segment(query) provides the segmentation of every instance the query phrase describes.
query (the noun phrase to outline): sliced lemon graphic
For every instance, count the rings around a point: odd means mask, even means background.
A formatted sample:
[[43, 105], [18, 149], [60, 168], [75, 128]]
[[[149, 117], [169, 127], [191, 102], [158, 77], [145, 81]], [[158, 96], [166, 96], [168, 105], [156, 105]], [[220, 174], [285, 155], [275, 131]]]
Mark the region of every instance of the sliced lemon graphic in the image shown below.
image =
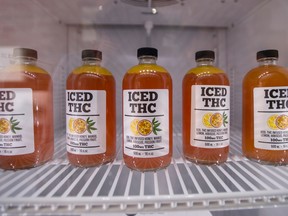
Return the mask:
[[152, 124], [149, 120], [145, 119], [144, 119], [140, 121], [139, 121], [137, 125], [137, 130], [139, 133], [140, 134], [143, 136], [145, 136], [149, 135], [152, 131]]
[[68, 123], [68, 127], [70, 131], [70, 132], [74, 132], [73, 123], [75, 119], [74, 118], [70, 118]]
[[213, 114], [214, 113], [207, 113], [203, 115], [202, 120], [203, 125], [207, 127], [207, 128], [211, 128], [212, 126], [210, 122], [210, 119]]
[[221, 114], [219, 113], [215, 113], [211, 116], [210, 120], [210, 124], [215, 128], [217, 128], [221, 127], [221, 126], [223, 122], [223, 118]]
[[81, 134], [85, 132], [87, 128], [87, 126], [86, 121], [80, 118], [77, 118], [77, 119], [73, 121], [73, 129], [76, 133]]
[[278, 116], [277, 114], [270, 116], [267, 121], [267, 124], [269, 128], [273, 130], [277, 130], [278, 128], [276, 125], [276, 120]]
[[277, 117], [276, 120], [276, 125], [279, 129], [284, 130], [288, 128], [288, 116], [286, 115], [281, 115]]
[[139, 135], [137, 128], [137, 127], [139, 120], [137, 119], [135, 119], [131, 121], [130, 125], [130, 129], [132, 133], [136, 136]]
[[9, 132], [10, 130], [10, 123], [7, 119], [3, 118], [1, 118], [0, 121], [0, 133], [5, 134]]

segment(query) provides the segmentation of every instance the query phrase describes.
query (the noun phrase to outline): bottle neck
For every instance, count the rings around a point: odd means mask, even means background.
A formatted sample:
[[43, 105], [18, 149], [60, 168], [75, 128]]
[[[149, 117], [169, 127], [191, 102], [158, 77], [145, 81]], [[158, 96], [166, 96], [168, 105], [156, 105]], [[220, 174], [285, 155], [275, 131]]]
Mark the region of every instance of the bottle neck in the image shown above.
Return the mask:
[[139, 59], [139, 64], [156, 64], [157, 57], [153, 56], [141, 56], [137, 59]]
[[37, 61], [37, 59], [30, 57], [18, 57], [14, 58], [14, 64], [31, 65], [36, 65]]
[[199, 59], [195, 62], [197, 62], [197, 66], [213, 66], [214, 64], [214, 60], [212, 59]]
[[262, 58], [264, 59], [260, 59], [258, 60], [259, 66], [264, 66], [273, 65], [277, 65], [278, 63], [278, 59], [276, 58]]
[[83, 59], [83, 65], [96, 66], [100, 66], [101, 64], [101, 60], [96, 58], [87, 58]]

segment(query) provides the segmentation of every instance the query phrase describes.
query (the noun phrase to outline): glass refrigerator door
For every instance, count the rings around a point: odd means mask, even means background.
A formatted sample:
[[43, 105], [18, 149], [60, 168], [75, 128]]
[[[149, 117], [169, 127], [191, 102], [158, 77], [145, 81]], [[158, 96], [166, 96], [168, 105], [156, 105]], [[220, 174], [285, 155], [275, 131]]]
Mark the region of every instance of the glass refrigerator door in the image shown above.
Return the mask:
[[[241, 142], [242, 102], [242, 81], [245, 74], [256, 65], [256, 52], [265, 49], [278, 49], [280, 53], [279, 63], [284, 66], [288, 66], [288, 56], [287, 47], [288, 29], [285, 22], [288, 18], [288, 1], [282, 0], [105, 0], [0, 0], [0, 69], [7, 67], [12, 61], [12, 50], [16, 47], [25, 47], [38, 50], [39, 65], [50, 73], [53, 79], [54, 95], [54, 113], [55, 151], [53, 160], [39, 167], [24, 170], [10, 171], [0, 170], [0, 213], [9, 215], [18, 214], [55, 214], [68, 215], [108, 213], [134, 214], [164, 212], [168, 215], [173, 211], [182, 211], [210, 215], [220, 215], [219, 210], [265, 208], [261, 210], [252, 210], [253, 214], [272, 214], [270, 207], [277, 207], [279, 215], [285, 213], [288, 208], [280, 208], [288, 205], [288, 168], [284, 166], [274, 166], [264, 165], [248, 160], [242, 156]], [[122, 157], [122, 80], [127, 70], [138, 63], [136, 52], [138, 47], [152, 46], [158, 49], [158, 64], [163, 66], [170, 72], [173, 82], [173, 157], [171, 165], [165, 169], [154, 172], [144, 172], [132, 171], [125, 166]], [[82, 49], [100, 49], [103, 53], [102, 65], [112, 72], [116, 81], [117, 139], [117, 157], [112, 163], [90, 168], [77, 168], [70, 165], [66, 157], [65, 123], [65, 92], [67, 75], [75, 68], [81, 65], [81, 53]], [[228, 74], [231, 86], [231, 122], [230, 134], [231, 138], [229, 158], [226, 163], [219, 165], [199, 165], [189, 162], [183, 157], [182, 146], [182, 118], [186, 117], [182, 110], [182, 80], [187, 71], [196, 66], [194, 56], [196, 51], [209, 49], [216, 53], [216, 65]]]

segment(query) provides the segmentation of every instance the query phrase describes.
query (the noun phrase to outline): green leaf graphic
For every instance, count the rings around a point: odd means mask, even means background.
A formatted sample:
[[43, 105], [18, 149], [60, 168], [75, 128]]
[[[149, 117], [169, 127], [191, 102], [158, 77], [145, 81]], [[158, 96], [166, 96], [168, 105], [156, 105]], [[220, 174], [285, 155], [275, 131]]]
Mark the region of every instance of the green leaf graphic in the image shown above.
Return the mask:
[[157, 122], [155, 118], [153, 118], [152, 123], [152, 130], [155, 135], [158, 135], [157, 131], [158, 132], [163, 130], [157, 127], [159, 127], [161, 123], [157, 120]]
[[93, 130], [94, 131], [98, 129], [94, 127], [93, 126], [97, 123], [91, 119], [90, 118], [89, 116], [86, 121], [87, 123], [87, 130], [91, 135]]

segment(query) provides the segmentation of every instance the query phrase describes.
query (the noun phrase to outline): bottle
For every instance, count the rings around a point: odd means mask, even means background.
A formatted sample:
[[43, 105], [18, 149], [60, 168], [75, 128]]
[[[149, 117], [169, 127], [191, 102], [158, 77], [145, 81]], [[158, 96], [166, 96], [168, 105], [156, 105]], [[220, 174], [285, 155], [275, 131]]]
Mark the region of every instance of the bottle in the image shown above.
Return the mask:
[[110, 162], [114, 160], [116, 151], [116, 126], [115, 89], [115, 80], [112, 74], [108, 70], [101, 66], [102, 56], [102, 52], [97, 50], [82, 50], [82, 57], [83, 65], [77, 68], [68, 76], [66, 86], [66, 131], [67, 155], [70, 163], [75, 166], [86, 167], [96, 166]]
[[156, 170], [167, 167], [170, 164], [172, 155], [172, 95], [172, 80], [170, 74], [162, 67], [156, 64], [158, 53], [157, 49], [148, 47], [138, 48], [137, 55], [139, 60], [139, 64], [129, 69], [123, 79], [123, 158], [126, 166], [132, 169], [142, 171], [149, 171]]
[[37, 51], [32, 49], [22, 48], [15, 48], [13, 51], [14, 64], [4, 69], [0, 78], [0, 168], [5, 169], [19, 169], [35, 167], [45, 163], [53, 157], [54, 147], [53, 107], [53, 98], [52, 81], [50, 75], [44, 70], [36, 65], [37, 59]]
[[242, 132], [242, 146], [243, 154], [248, 158], [262, 163], [273, 164], [288, 164], [288, 104], [287, 100], [288, 94], [288, 70], [278, 65], [278, 50], [265, 50], [257, 52], [257, 59], [259, 66], [248, 72], [244, 78], [243, 83], [243, 95]]
[[182, 87], [183, 97], [182, 116], [183, 114], [183, 152], [186, 159], [193, 162], [203, 164], [219, 164], [225, 162], [227, 159], [229, 151], [229, 140], [230, 90], [228, 77], [225, 72], [214, 66], [215, 55], [214, 51], [206, 50], [196, 52], [195, 57], [197, 63], [197, 67], [189, 70], [183, 79]]

